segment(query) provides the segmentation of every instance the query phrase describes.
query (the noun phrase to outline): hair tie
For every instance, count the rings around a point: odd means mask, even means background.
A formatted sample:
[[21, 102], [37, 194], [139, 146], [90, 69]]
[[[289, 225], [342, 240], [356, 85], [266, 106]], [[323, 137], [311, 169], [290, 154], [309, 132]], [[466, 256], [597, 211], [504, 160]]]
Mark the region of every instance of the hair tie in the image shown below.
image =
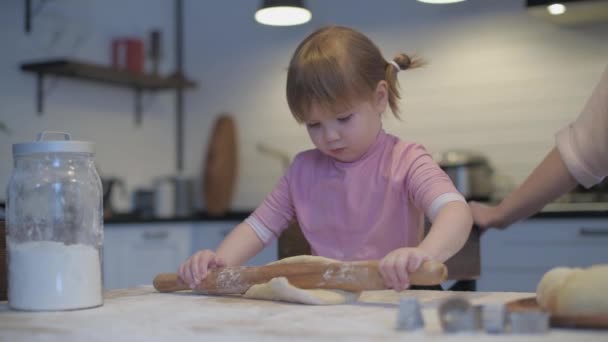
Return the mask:
[[395, 67], [397, 72], [398, 72], [402, 69], [401, 68], [397, 62], [393, 60], [391, 60], [387, 63], [389, 63]]

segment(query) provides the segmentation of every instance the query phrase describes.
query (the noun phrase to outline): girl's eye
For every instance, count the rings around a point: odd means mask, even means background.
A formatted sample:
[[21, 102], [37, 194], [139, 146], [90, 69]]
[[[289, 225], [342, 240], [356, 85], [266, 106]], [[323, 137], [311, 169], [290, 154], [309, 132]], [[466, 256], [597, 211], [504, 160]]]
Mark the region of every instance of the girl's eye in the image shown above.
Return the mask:
[[309, 128], [317, 128], [321, 125], [318, 123], [308, 123], [307, 126]]
[[352, 118], [352, 114], [349, 115], [345, 117], [339, 118], [338, 117], [338, 121], [341, 122], [347, 122]]

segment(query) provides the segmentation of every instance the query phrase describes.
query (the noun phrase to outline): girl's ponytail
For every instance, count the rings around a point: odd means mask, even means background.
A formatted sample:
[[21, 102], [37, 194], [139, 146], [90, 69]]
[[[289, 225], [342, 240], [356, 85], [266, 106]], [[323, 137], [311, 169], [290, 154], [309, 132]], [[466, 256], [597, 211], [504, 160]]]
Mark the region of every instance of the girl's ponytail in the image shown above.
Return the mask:
[[395, 117], [399, 118], [399, 111], [398, 100], [401, 98], [399, 88], [399, 84], [397, 76], [398, 72], [402, 70], [406, 70], [421, 67], [427, 63], [423, 60], [414, 56], [411, 57], [403, 53], [400, 53], [393, 58], [393, 60], [387, 62], [386, 65], [385, 77], [388, 84], [389, 93], [388, 98], [389, 105]]

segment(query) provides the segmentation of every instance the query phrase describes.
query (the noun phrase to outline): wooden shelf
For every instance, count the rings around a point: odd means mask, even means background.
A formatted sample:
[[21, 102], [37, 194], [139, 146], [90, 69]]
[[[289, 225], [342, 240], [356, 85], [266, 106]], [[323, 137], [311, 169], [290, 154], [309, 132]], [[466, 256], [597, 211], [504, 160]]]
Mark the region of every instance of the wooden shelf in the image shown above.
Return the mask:
[[90, 81], [134, 89], [136, 98], [135, 108], [137, 124], [141, 122], [141, 91], [154, 91], [176, 89], [194, 88], [198, 85], [193, 81], [186, 78], [174, 75], [170, 76], [162, 76], [143, 73], [135, 73], [124, 70], [119, 70], [111, 67], [85, 62], [68, 59], [54, 59], [48, 60], [21, 64], [21, 71], [36, 73], [38, 77], [37, 101], [38, 113], [41, 114], [43, 110], [43, 100], [44, 96], [43, 81], [44, 75], [51, 75]]

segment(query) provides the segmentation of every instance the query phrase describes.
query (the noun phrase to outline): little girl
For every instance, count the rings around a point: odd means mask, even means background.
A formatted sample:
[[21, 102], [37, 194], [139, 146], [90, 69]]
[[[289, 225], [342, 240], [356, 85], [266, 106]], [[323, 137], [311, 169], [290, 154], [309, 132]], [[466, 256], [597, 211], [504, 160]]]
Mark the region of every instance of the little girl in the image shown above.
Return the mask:
[[[332, 26], [317, 30], [299, 44], [290, 62], [286, 89], [288, 104], [295, 119], [304, 124], [316, 149], [299, 153], [285, 174], [260, 206], [243, 222], [236, 226], [215, 251], [203, 250], [196, 253], [180, 266], [179, 275], [193, 288], [204, 279], [209, 268], [240, 265], [255, 255], [285, 230], [292, 219], [296, 219], [311, 247], [313, 254], [345, 261], [380, 259], [380, 271], [387, 286], [399, 291], [409, 287], [408, 274], [415, 271], [426, 260], [446, 261], [464, 245], [472, 225], [472, 217], [468, 206], [449, 178], [437, 165], [423, 146], [402, 140], [382, 130], [381, 116], [388, 105], [398, 118], [398, 71], [421, 66], [420, 61], [401, 53], [394, 60], [386, 61], [374, 43], [361, 33], [345, 27]], [[423, 240], [424, 213], [433, 224]]]

